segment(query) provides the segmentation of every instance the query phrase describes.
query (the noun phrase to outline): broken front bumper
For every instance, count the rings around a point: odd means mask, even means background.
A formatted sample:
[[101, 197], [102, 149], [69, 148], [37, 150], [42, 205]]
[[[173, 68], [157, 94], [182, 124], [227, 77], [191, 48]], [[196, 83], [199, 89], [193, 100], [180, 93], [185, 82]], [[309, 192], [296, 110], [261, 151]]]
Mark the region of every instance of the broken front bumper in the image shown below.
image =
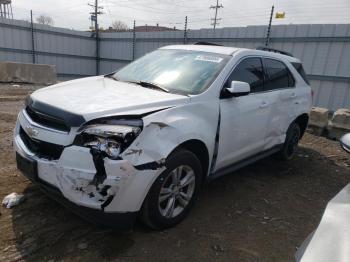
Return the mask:
[[138, 212], [114, 212], [108, 213], [100, 210], [89, 208], [75, 204], [64, 197], [62, 193], [55, 187], [39, 179], [35, 183], [40, 185], [41, 190], [51, 198], [55, 200], [64, 206], [69, 209], [74, 213], [88, 221], [96, 225], [105, 226], [118, 230], [126, 231], [131, 230], [138, 215]]
[[101, 159], [104, 172], [103, 178], [101, 178], [97, 167], [89, 148], [82, 147], [71, 145], [64, 148], [58, 160], [49, 160], [39, 156], [31, 151], [26, 145], [20, 132], [24, 132], [21, 126], [27, 126], [26, 119], [20, 116], [15, 129], [14, 136], [14, 147], [18, 157], [33, 163], [33, 165], [29, 164], [24, 168], [20, 168], [24, 174], [31, 168], [37, 173], [33, 176], [29, 176], [35, 182], [41, 185], [44, 190], [51, 196], [66, 206], [70, 207], [73, 211], [93, 222], [118, 228], [128, 227], [132, 225], [140, 209], [149, 189], [162, 169], [153, 170], [149, 169], [145, 170], [138, 170], [127, 160], [113, 160], [106, 158]]

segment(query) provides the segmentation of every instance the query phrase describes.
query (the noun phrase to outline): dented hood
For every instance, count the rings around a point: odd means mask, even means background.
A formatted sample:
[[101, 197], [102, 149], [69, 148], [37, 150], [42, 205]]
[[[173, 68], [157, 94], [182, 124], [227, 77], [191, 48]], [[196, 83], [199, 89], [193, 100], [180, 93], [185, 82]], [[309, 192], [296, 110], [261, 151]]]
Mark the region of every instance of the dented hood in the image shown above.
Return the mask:
[[167, 107], [185, 103], [190, 101], [189, 97], [181, 95], [168, 93], [143, 87], [135, 84], [117, 81], [108, 77], [100, 76], [95, 77], [91, 77], [65, 82], [47, 87], [39, 90], [33, 93], [30, 98], [34, 103], [44, 105], [59, 110], [81, 116], [87, 121], [98, 117], [112, 115], [141, 114]]

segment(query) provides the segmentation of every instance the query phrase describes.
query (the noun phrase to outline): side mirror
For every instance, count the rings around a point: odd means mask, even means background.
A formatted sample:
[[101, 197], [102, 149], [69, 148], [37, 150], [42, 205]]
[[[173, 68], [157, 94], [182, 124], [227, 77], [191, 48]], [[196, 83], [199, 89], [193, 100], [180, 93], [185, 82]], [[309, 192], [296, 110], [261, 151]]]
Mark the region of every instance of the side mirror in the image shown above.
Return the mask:
[[222, 91], [221, 97], [224, 98], [237, 97], [247, 95], [250, 93], [250, 86], [248, 83], [239, 81], [232, 81], [230, 87], [226, 88], [225, 87]]
[[348, 133], [341, 137], [340, 142], [341, 146], [346, 152], [350, 153], [350, 133]]

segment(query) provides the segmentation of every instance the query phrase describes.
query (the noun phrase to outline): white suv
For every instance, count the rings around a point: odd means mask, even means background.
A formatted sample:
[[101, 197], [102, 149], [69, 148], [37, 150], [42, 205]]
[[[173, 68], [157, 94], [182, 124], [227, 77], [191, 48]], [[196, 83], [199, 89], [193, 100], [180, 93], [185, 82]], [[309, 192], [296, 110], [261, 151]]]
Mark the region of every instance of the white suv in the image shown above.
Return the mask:
[[285, 53], [272, 50], [265, 51], [208, 45], [203, 44], [197, 45], [179, 45], [163, 47], [144, 56], [112, 74], [65, 82], [38, 90], [27, 98], [25, 107], [19, 114], [14, 134], [14, 145], [16, 153], [17, 165], [23, 174], [38, 184], [51, 196], [85, 218], [97, 223], [121, 229], [131, 228], [137, 216], [150, 227], [159, 229], [174, 226], [186, 216], [196, 200], [200, 187], [204, 183], [276, 152], [283, 159], [291, 159], [306, 128], [312, 100], [311, 90], [299, 60]]

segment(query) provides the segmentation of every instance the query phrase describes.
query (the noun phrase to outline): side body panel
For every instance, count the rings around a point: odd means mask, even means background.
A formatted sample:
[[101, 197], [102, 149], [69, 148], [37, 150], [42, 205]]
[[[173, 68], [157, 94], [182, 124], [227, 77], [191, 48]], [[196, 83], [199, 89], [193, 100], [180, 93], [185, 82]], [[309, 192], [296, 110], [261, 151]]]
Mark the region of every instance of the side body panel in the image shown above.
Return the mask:
[[218, 152], [218, 156], [215, 171], [259, 152], [263, 149], [266, 130], [270, 115], [270, 107], [268, 104], [268, 97], [263, 94], [256, 93], [245, 96], [220, 100], [220, 107], [221, 113], [220, 132]]
[[295, 87], [284, 88], [282, 87], [281, 89], [269, 92], [275, 101], [275, 104], [272, 109], [273, 114], [271, 116], [268, 130], [266, 136], [266, 143], [265, 150], [275, 145], [283, 143], [285, 140], [286, 133], [289, 126], [297, 117], [303, 114], [309, 114], [312, 104], [311, 89], [294, 68], [288, 61], [283, 61], [293, 75], [295, 82]]
[[[311, 108], [312, 101], [310, 88], [300, 76], [291, 64], [289, 60], [297, 60], [295, 59], [273, 54], [269, 55], [259, 53], [249, 50], [243, 50], [234, 54], [230, 64], [231, 68], [238, 64], [243, 58], [252, 57], [270, 58], [280, 60], [289, 68], [295, 79], [295, 87], [291, 88], [282, 88], [277, 90], [265, 91], [236, 98], [226, 99], [221, 100], [220, 113], [221, 115], [218, 154], [216, 162], [215, 171], [222, 169], [226, 166], [231, 165], [256, 154], [270, 149], [276, 146], [284, 143], [287, 129], [292, 122], [299, 116], [303, 114], [308, 114]], [[217, 91], [219, 94], [222, 86]]]

